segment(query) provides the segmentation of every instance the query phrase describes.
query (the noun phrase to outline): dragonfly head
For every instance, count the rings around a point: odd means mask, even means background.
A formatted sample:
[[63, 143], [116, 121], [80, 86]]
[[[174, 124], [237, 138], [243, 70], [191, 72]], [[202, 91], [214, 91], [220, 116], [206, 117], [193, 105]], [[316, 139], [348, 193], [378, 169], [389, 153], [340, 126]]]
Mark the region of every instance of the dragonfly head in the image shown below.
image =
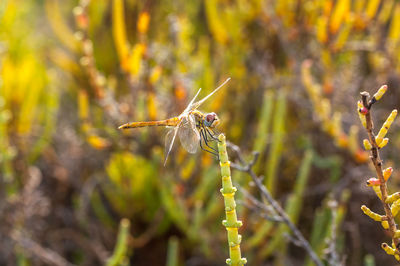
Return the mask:
[[206, 127], [214, 128], [215, 127], [220, 123], [220, 121], [216, 113], [213, 112], [211, 113], [206, 114], [203, 122]]

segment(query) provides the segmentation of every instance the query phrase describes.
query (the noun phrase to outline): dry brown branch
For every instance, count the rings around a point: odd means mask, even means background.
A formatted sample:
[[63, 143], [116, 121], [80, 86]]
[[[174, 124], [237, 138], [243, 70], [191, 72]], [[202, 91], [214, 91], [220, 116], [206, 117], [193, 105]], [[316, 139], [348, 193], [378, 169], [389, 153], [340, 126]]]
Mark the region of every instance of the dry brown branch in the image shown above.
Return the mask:
[[389, 223], [388, 230], [392, 239], [392, 240], [395, 245], [398, 253], [400, 239], [394, 237], [397, 230], [397, 226], [394, 219], [391, 209], [390, 205], [387, 201], [388, 195], [387, 184], [387, 180], [384, 178], [382, 168], [382, 161], [379, 152], [380, 147], [377, 142], [373, 131], [374, 127], [371, 115], [371, 106], [378, 100], [373, 97], [370, 100], [370, 96], [368, 92], [361, 92], [362, 103], [368, 110], [365, 115], [366, 121], [366, 129], [369, 139], [369, 141], [372, 146], [370, 150], [371, 155], [370, 158], [374, 166], [378, 178], [380, 183], [379, 186], [381, 193], [381, 202], [383, 206], [385, 213], [383, 220]]
[[258, 153], [254, 153], [254, 159], [249, 163], [247, 165], [242, 155], [241, 149], [236, 145], [232, 143], [226, 142], [228, 147], [235, 151], [241, 165], [231, 164], [231, 167], [237, 170], [248, 173], [251, 177], [256, 186], [260, 190], [261, 194], [271, 206], [276, 214], [281, 218], [283, 223], [287, 225], [294, 235], [301, 247], [303, 247], [309, 255], [312, 261], [318, 266], [324, 265], [312, 248], [308, 241], [304, 237], [298, 228], [292, 222], [289, 217], [284, 210], [279, 204], [272, 196], [266, 187], [262, 183], [261, 179], [256, 175], [252, 168], [258, 158]]
[[13, 231], [10, 236], [12, 240], [13, 240], [27, 252], [34, 256], [38, 258], [42, 261], [50, 265], [63, 266], [73, 266], [73, 264], [69, 262], [57, 253], [54, 251], [49, 249], [42, 246], [38, 243], [31, 239], [27, 237], [22, 235], [20, 231]]

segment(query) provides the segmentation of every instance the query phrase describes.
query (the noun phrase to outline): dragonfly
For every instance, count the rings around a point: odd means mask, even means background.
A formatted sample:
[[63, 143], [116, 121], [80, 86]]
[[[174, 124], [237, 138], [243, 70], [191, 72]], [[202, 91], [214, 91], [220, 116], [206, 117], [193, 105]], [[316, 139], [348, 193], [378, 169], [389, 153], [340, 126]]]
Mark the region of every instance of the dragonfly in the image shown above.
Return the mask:
[[117, 127], [120, 129], [126, 129], [157, 126], [162, 126], [170, 128], [165, 138], [165, 149], [166, 153], [165, 157], [164, 166], [165, 166], [169, 155], [171, 151], [177, 136], [185, 150], [193, 154], [197, 152], [199, 146], [203, 150], [208, 152], [218, 157], [218, 153], [216, 149], [210, 146], [209, 142], [217, 139], [213, 130], [221, 122], [215, 112], [208, 113], [204, 113], [198, 110], [198, 108], [228, 82], [231, 78], [227, 78], [222, 84], [209, 94], [200, 100], [195, 102], [195, 101], [201, 90], [201, 87], [188, 105], [180, 115], [164, 120], [136, 122], [130, 122]]

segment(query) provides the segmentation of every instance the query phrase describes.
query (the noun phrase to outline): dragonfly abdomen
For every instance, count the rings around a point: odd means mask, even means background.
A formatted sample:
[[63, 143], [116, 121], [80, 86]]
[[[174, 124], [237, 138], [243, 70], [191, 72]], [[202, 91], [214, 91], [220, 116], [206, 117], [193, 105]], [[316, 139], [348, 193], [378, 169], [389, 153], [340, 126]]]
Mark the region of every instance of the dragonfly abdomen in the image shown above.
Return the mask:
[[151, 121], [137, 122], [127, 123], [120, 126], [119, 129], [138, 128], [142, 127], [159, 126], [175, 126], [179, 123], [179, 119], [178, 117], [174, 117], [169, 119], [156, 121]]

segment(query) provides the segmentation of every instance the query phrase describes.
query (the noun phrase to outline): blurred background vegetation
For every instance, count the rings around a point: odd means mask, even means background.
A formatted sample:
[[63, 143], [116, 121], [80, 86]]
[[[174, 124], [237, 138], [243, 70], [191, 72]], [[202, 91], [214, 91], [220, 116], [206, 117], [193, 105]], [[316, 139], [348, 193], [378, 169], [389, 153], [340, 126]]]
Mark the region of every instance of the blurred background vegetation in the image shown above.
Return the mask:
[[[138, 129], [125, 132], [117, 130], [118, 125], [131, 121], [163, 119], [180, 114], [200, 86], [204, 97], [229, 76], [232, 80], [202, 106], [202, 110], [216, 112], [221, 120], [220, 130], [251, 159], [253, 150], [261, 153], [254, 169], [274, 196], [278, 200], [321, 258], [327, 260], [336, 252], [349, 265], [395, 265], [395, 261], [380, 248], [380, 244], [389, 238], [380, 227], [361, 213], [360, 206], [365, 203], [375, 211], [382, 212], [378, 199], [364, 185], [371, 173], [367, 155], [359, 146], [366, 134], [361, 130], [356, 111], [356, 103], [362, 90], [373, 92], [383, 84], [388, 84], [389, 90], [377, 109], [375, 121], [381, 123], [392, 109], [400, 105], [400, 2], [393, 0], [256, 0], [154, 1], [115, 0], [79, 1], [41, 0], [1, 0], [0, 8], [0, 265], [7, 265], [223, 265], [228, 255], [226, 232], [221, 223], [224, 215], [218, 161], [207, 153], [189, 154], [177, 145], [163, 168], [165, 128]], [[313, 265], [305, 252], [290, 239], [290, 232], [285, 225], [269, 221], [249, 202], [247, 193], [259, 199], [259, 193], [245, 173], [233, 171], [233, 181], [239, 188], [238, 218], [245, 224], [239, 231], [243, 236], [242, 253], [250, 265]], [[391, 142], [383, 153], [386, 163], [395, 169], [390, 188], [392, 192], [399, 190], [400, 132], [396, 122], [391, 133]]]

